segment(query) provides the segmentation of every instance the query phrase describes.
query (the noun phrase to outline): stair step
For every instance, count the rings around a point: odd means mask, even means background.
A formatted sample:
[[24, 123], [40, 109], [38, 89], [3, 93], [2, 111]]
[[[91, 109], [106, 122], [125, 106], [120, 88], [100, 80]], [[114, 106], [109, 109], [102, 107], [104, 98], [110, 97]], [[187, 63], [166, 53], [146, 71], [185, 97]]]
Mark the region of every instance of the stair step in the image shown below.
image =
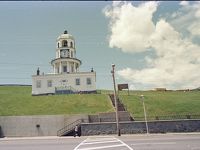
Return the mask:
[[[118, 99], [120, 98], [117, 98], [118, 107], [118, 111], [127, 111], [127, 110], [124, 105], [125, 104], [121, 103], [122, 102]], [[115, 107], [115, 105], [114, 94], [109, 94], [109, 96], [113, 106]], [[132, 122], [134, 120], [130, 115]]]

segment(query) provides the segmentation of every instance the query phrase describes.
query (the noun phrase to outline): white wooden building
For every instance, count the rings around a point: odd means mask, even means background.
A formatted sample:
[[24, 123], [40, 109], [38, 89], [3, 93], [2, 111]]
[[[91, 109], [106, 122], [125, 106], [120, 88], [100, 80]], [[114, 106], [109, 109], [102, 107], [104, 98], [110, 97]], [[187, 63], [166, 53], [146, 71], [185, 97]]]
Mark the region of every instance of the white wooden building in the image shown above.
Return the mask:
[[91, 93], [96, 92], [96, 72], [93, 71], [93, 69], [89, 72], [79, 72], [79, 68], [81, 64], [80, 60], [76, 58], [76, 54], [75, 41], [72, 35], [68, 34], [65, 30], [64, 33], [60, 35], [57, 39], [56, 46], [56, 58], [51, 61], [51, 65], [53, 66], [53, 73], [47, 74], [40, 74], [39, 68], [38, 67], [37, 74], [32, 76], [32, 95], [57, 94], [81, 93]]

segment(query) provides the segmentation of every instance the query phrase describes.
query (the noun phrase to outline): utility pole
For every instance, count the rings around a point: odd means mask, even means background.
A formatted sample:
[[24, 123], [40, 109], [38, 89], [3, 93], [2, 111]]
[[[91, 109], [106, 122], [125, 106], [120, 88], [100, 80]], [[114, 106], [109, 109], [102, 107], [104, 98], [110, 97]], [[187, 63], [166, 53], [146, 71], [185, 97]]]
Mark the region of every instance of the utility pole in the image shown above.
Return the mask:
[[144, 95], [142, 95], [140, 96], [143, 104], [144, 114], [146, 126], [146, 131], [148, 135], [149, 133], [148, 127], [147, 118], [146, 111], [144, 101]]
[[116, 121], [117, 131], [117, 135], [120, 136], [121, 135], [120, 132], [119, 125], [118, 110], [118, 105], [116, 92], [115, 77], [115, 66], [116, 65], [112, 64], [112, 71], [111, 71], [113, 79], [114, 93], [115, 106], [116, 114]]

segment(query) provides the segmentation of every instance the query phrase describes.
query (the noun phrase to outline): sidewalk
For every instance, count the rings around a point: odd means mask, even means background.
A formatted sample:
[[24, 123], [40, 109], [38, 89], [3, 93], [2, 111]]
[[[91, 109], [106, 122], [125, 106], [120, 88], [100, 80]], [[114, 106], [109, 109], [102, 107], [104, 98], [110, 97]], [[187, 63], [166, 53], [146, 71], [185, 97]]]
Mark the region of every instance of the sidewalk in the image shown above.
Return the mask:
[[[72, 139], [81, 138], [85, 139], [83, 138], [94, 137], [118, 137], [115, 133], [111, 135], [102, 135], [86, 136], [77, 137], [69, 136], [65, 136], [61, 137], [55, 136], [46, 136], [30, 137], [8, 137], [0, 138], [0, 141], [17, 140], [46, 140], [63, 139]], [[190, 132], [186, 133], [163, 133], [165, 134], [160, 133], [144, 134], [123, 134], [120, 136], [119, 137], [136, 137], [151, 136], [158, 136], [163, 135], [163, 136], [167, 135], [165, 136], [176, 135], [200, 135], [200, 132]]]
[[8, 137], [0, 138], [0, 141], [4, 141], [15, 140], [47, 140], [62, 139], [70, 139], [73, 138], [71, 139], [80, 138], [80, 137], [67, 136], [63, 137], [53, 136], [39, 136], [37, 137]]

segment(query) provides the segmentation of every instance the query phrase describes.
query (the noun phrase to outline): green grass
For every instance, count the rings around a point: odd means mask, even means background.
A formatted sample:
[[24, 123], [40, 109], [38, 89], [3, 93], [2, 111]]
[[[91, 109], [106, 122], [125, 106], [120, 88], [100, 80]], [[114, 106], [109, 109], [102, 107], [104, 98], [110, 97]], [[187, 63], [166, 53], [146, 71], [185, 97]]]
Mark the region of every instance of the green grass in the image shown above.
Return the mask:
[[[0, 116], [19, 115], [45, 115], [68, 114], [94, 114], [102, 112], [110, 112], [114, 111], [110, 100], [107, 94], [111, 93], [114, 91], [102, 90], [97, 92], [101, 94], [85, 94], [77, 95], [79, 94], [64, 95], [42, 96], [31, 96], [31, 86], [0, 86]], [[121, 99], [133, 117], [143, 117], [143, 108], [142, 103], [140, 99], [140, 95], [144, 95], [144, 99], [148, 117], [149, 116], [175, 115], [186, 114], [200, 114], [200, 91], [191, 91], [187, 92], [175, 91], [160, 92], [150, 91], [131, 91], [128, 97], [127, 92], [123, 91], [119, 93], [120, 100]]]
[[31, 87], [25, 86], [0, 86], [0, 116], [29, 115], [45, 115], [68, 114], [93, 114], [101, 112], [108, 112], [113, 111], [113, 109], [109, 98], [107, 95], [99, 94], [86, 94], [76, 95], [78, 94], [64, 95], [42, 96], [31, 96]]
[[170, 115], [191, 114], [200, 114], [200, 91], [188, 91], [190, 92], [174, 91], [161, 92], [151, 91], [147, 91], [143, 92], [139, 91], [134, 91], [136, 92], [131, 92], [129, 97], [125, 92], [121, 92], [121, 94], [119, 94], [120, 99], [121, 99], [127, 108], [129, 112], [131, 112], [132, 116], [137, 117], [142, 117], [144, 116], [143, 111], [143, 106], [140, 97], [140, 95], [144, 95], [144, 100], [147, 113], [148, 116], [155, 116]]

